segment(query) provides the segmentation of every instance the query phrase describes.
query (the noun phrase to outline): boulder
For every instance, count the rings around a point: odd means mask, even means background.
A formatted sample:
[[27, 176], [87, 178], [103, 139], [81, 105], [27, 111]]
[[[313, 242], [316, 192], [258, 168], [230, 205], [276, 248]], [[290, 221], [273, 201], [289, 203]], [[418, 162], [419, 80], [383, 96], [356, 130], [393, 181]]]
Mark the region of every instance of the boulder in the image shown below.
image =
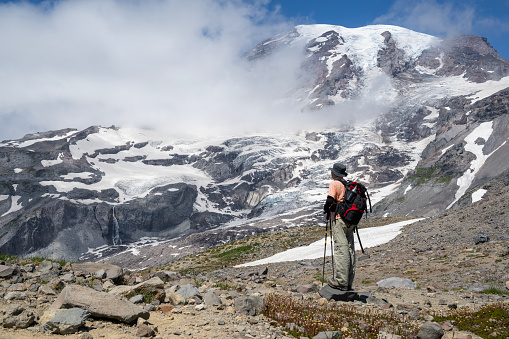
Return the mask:
[[4, 265], [0, 265], [0, 278], [10, 278], [16, 271], [16, 267], [14, 266]]
[[263, 307], [263, 297], [254, 295], [249, 296], [245, 296], [241, 297], [235, 299], [234, 304], [235, 311], [244, 314], [254, 316], [259, 313], [260, 313]]
[[24, 307], [20, 305], [16, 304], [11, 304], [5, 312], [2, 322], [3, 327], [10, 328], [19, 328], [23, 329], [29, 327], [35, 320], [35, 315]]
[[115, 282], [118, 282], [121, 278], [123, 273], [123, 269], [118, 266], [110, 264], [96, 263], [75, 263], [71, 265], [73, 271], [79, 271], [97, 277], [98, 275], [102, 278], [106, 278], [110, 279]]
[[149, 313], [141, 308], [127, 301], [110, 294], [104, 292], [100, 292], [90, 288], [78, 285], [68, 285], [63, 290], [51, 306], [51, 308], [57, 309], [64, 308], [81, 308], [90, 311], [92, 317], [105, 318], [113, 319], [127, 323], [131, 323], [135, 321], [140, 317], [147, 319], [149, 318]]
[[213, 290], [209, 290], [204, 296], [204, 301], [205, 305], [212, 306], [218, 306], [222, 304], [221, 300]]
[[378, 287], [391, 288], [408, 288], [415, 289], [416, 285], [412, 280], [408, 279], [395, 277], [391, 277], [377, 282]]
[[168, 293], [167, 291], [167, 296], [168, 302], [175, 306], [180, 305], [184, 305], [186, 300], [185, 299], [181, 294], [169, 291]]
[[8, 292], [4, 297], [5, 300], [23, 300], [27, 299], [27, 297], [26, 293], [17, 291], [12, 291], [14, 292]]
[[181, 294], [185, 299], [187, 299], [194, 296], [197, 296], [201, 298], [201, 295], [197, 288], [195, 287], [191, 284], [186, 284], [176, 291], [177, 294]]
[[442, 338], [443, 335], [444, 337], [444, 331], [441, 326], [437, 323], [432, 322], [428, 322], [421, 326], [417, 335], [417, 339], [438, 339]]
[[62, 311], [54, 317], [42, 325], [42, 330], [47, 333], [62, 334], [69, 334], [76, 333], [84, 324], [86, 320], [90, 315], [89, 311], [78, 308], [73, 308]]
[[154, 337], [156, 334], [155, 330], [151, 327], [146, 324], [140, 324], [136, 333], [136, 336], [139, 337]]

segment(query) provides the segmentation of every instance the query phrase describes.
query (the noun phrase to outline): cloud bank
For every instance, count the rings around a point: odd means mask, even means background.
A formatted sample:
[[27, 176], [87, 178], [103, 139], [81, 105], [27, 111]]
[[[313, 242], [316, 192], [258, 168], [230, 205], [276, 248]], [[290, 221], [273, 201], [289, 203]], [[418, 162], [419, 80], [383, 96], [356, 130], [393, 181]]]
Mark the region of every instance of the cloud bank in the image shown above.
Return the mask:
[[253, 69], [242, 57], [244, 52], [262, 40], [289, 28], [289, 24], [275, 12], [267, 11], [267, 1], [219, 0], [64, 0], [46, 2], [38, 6], [25, 3], [0, 5], [0, 140], [19, 138], [28, 133], [71, 127], [82, 129], [91, 125], [155, 127], [173, 133], [202, 135], [235, 131], [263, 129], [267, 126], [282, 126], [295, 111], [291, 105], [278, 103], [277, 99], [288, 93], [295, 84], [300, 58], [298, 53], [282, 55]]
[[387, 13], [375, 19], [374, 23], [379, 24], [391, 24], [405, 27], [420, 32], [443, 37], [456, 34], [466, 34], [471, 33], [476, 17], [476, 9], [467, 2], [461, 1], [414, 0], [396, 0], [392, 5]]

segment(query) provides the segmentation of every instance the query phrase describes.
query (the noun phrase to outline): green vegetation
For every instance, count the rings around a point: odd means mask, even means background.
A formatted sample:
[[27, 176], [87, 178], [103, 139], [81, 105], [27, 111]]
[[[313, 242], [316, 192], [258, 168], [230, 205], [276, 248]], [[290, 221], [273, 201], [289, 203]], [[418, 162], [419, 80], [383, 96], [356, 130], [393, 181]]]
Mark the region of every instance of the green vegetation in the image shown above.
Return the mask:
[[481, 292], [484, 294], [488, 294], [505, 295], [509, 295], [509, 292], [495, 287], [491, 287], [488, 289], [486, 289]]
[[124, 297], [128, 299], [141, 294], [143, 297], [143, 302], [148, 304], [152, 302], [154, 296], [153, 295], [153, 291], [149, 289], [145, 288], [142, 287], [131, 291], [124, 294]]
[[217, 258], [222, 258], [228, 260], [229, 260], [242, 256], [242, 255], [251, 253], [254, 247], [260, 245], [260, 243], [256, 243], [252, 244], [241, 246], [216, 254], [212, 255], [212, 257]]
[[35, 256], [33, 257], [26, 257], [26, 258], [8, 254], [3, 253], [5, 254], [0, 254], [0, 260], [16, 264], [23, 265], [29, 264], [31, 263], [35, 264], [39, 264], [45, 260], [56, 263], [60, 264], [61, 266], [65, 266], [68, 261], [64, 259], [60, 260], [49, 259], [47, 258]]
[[497, 303], [482, 307], [481, 309], [475, 312], [460, 309], [456, 310], [450, 310], [444, 315], [435, 316], [435, 321], [439, 322], [444, 321], [455, 321], [457, 328], [463, 331], [469, 331], [483, 338], [505, 339], [505, 338], [509, 337], [509, 304]]
[[439, 172], [442, 166], [436, 166], [431, 168], [417, 168], [414, 174], [409, 176], [413, 179], [417, 181], [417, 185], [423, 184], [432, 180], [436, 183], [439, 183], [447, 185], [451, 182], [452, 178], [449, 176], [437, 175], [437, 172]]
[[226, 281], [222, 282], [219, 282], [214, 285], [214, 287], [219, 288], [222, 290], [228, 291], [232, 290], [236, 290], [237, 288], [237, 286], [230, 283]]

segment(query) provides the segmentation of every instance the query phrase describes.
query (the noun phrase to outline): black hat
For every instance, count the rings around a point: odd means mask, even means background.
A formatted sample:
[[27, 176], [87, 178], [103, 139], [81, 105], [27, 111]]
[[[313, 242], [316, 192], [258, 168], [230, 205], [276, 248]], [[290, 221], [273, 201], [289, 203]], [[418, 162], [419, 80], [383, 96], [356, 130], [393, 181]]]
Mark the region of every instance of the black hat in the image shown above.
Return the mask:
[[331, 169], [332, 173], [336, 175], [336, 176], [343, 177], [347, 176], [346, 167], [344, 164], [340, 163], [335, 163]]

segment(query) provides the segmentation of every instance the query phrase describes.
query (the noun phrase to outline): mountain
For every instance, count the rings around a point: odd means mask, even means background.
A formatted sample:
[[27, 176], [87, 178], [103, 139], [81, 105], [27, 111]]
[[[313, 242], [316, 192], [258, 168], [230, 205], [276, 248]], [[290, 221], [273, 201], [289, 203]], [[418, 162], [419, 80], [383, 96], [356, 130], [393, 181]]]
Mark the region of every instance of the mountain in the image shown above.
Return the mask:
[[158, 263], [251, 234], [319, 223], [322, 218], [321, 210], [330, 177], [329, 169], [335, 161], [342, 161], [347, 165], [349, 176], [365, 183], [370, 191], [375, 214], [382, 216], [430, 216], [477, 201], [503, 176], [509, 166], [508, 145], [509, 65], [484, 38], [470, 35], [441, 39], [398, 27], [380, 25], [349, 29], [337, 25], [300, 26], [261, 43], [244, 56], [252, 67], [271, 62], [272, 58], [297, 51], [302, 59], [295, 89], [282, 99], [300, 106], [294, 115], [313, 114], [322, 119], [331, 119], [331, 128], [281, 135], [251, 135], [199, 140], [180, 140], [148, 130], [95, 126], [82, 130], [68, 129], [27, 135], [23, 139], [0, 142], [0, 252], [76, 260], [80, 258], [114, 260], [130, 267], [143, 267], [149, 263]]

